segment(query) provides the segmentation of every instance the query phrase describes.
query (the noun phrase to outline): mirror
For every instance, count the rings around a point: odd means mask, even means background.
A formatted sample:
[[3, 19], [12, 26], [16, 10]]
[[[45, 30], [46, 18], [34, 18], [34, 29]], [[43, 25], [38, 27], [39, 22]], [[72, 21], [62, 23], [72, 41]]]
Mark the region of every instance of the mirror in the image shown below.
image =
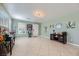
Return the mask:
[[61, 25], [63, 24], [60, 23], [56, 24], [55, 28], [56, 27], [58, 29], [59, 29], [63, 26]]

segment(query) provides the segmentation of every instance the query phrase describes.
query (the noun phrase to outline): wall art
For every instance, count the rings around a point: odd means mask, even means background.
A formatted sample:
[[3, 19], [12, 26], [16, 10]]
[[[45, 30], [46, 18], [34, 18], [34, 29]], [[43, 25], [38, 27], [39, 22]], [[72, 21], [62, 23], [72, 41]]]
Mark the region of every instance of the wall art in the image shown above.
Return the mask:
[[69, 21], [67, 25], [67, 28], [75, 28], [76, 27], [76, 23], [71, 21]]

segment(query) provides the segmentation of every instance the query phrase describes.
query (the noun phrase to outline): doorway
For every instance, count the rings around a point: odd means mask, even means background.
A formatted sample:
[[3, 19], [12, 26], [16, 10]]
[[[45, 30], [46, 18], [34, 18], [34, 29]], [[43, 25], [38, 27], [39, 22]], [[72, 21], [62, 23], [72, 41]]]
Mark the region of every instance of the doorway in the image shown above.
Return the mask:
[[39, 25], [37, 24], [33, 24], [33, 37], [37, 37], [39, 32]]

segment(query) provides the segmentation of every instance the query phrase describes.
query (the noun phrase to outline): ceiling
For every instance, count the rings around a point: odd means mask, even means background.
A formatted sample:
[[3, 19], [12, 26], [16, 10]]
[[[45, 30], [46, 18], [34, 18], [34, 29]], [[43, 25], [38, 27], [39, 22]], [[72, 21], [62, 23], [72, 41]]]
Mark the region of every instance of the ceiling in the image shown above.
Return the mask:
[[[54, 19], [62, 16], [65, 15], [73, 13], [79, 11], [79, 4], [75, 3], [74, 4], [72, 3], [67, 4], [69, 3], [6, 3], [4, 4], [3, 4], [6, 9], [11, 16], [12, 18], [20, 20], [32, 21], [37, 22], [42, 22], [48, 20], [52, 20], [50, 19], [54, 20]], [[42, 10], [43, 13], [44, 11], [44, 17], [37, 17], [33, 15], [33, 12], [37, 10], [39, 10], [37, 9]]]

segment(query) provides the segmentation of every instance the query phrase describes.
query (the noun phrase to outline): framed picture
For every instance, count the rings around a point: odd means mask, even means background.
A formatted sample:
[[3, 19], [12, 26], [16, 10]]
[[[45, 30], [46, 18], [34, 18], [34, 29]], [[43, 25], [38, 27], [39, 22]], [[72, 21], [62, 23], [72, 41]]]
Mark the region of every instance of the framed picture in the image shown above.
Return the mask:
[[55, 26], [55, 28], [60, 29], [61, 29], [62, 25], [61, 23], [57, 23]]
[[71, 21], [69, 21], [67, 27], [68, 28], [75, 28], [76, 27], [76, 23]]
[[52, 24], [51, 23], [50, 28], [54, 28], [54, 25]]

